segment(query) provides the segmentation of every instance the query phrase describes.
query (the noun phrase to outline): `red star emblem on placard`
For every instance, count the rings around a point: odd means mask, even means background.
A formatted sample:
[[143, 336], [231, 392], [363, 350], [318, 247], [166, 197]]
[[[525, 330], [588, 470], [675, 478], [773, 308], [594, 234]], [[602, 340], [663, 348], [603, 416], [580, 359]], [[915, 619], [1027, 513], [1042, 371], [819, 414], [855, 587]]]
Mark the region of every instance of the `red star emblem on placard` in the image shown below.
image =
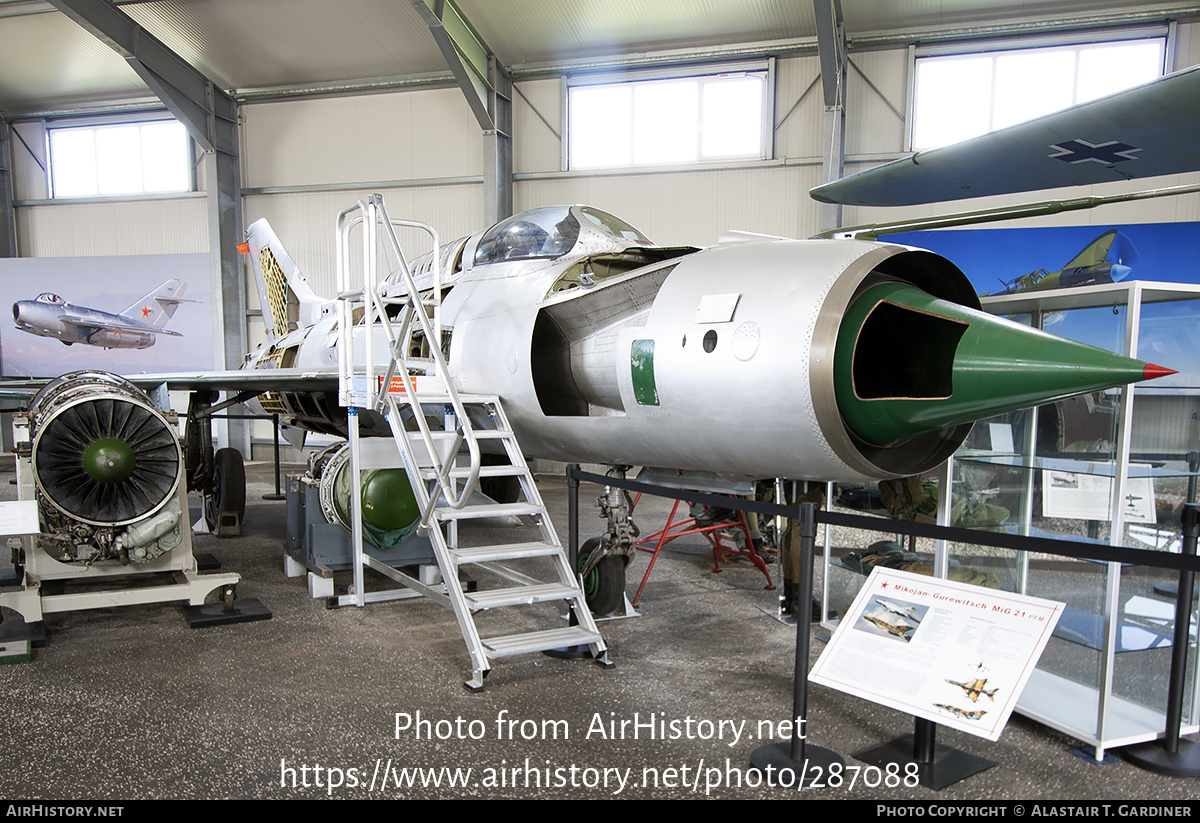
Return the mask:
[[147, 307], [149, 306], [144, 306], [142, 310], [142, 315], [144, 318], [149, 316], [151, 310]]

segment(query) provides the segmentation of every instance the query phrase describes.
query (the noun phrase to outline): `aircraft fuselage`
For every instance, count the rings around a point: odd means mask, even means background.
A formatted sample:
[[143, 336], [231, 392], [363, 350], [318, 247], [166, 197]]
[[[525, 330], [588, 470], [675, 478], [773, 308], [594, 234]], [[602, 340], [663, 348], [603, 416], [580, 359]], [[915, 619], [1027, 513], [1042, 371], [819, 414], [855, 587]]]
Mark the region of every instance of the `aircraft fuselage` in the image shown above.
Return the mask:
[[[1141, 378], [1142, 363], [1121, 360], [1113, 377], [1107, 361], [1089, 361], [1092, 349], [983, 314], [966, 275], [940, 255], [896, 245], [850, 240], [792, 240], [734, 233], [708, 249], [658, 247], [615, 217], [581, 206], [533, 209], [443, 248], [441, 321], [449, 340], [449, 368], [459, 392], [500, 396], [525, 455], [552, 459], [714, 472], [728, 477], [856, 480], [916, 474], [939, 465], [960, 445], [974, 419], [1079, 392], [1083, 381], [1102, 380], [1106, 386]], [[294, 330], [248, 357], [247, 367], [330, 371], [338, 368], [337, 327], [332, 303], [306, 307], [301, 300]], [[295, 390], [260, 398], [264, 411], [281, 413], [305, 429], [345, 433], [345, 415], [332, 393]], [[429, 255], [411, 263], [419, 291], [433, 287]], [[379, 375], [385, 370], [385, 334], [378, 323], [372, 333]], [[377, 414], [359, 414], [359, 425], [374, 434], [391, 434]], [[303, 279], [280, 247], [280, 270]], [[1026, 373], [1016, 374], [1009, 363], [1019, 354]], [[403, 294], [401, 285], [389, 281], [384, 293]], [[367, 332], [361, 321], [353, 331], [358, 342]]]
[[[589, 238], [586, 227], [572, 252], [552, 259], [503, 259], [471, 265], [487, 235], [477, 234], [460, 243], [462, 267], [451, 275], [441, 317], [451, 333], [448, 364], [460, 391], [501, 396], [525, 454], [553, 459], [717, 471], [728, 476], [850, 478], [891, 475], [902, 467], [894, 459], [865, 454], [842, 425], [833, 396], [834, 343], [843, 312], [865, 280], [914, 278], [927, 290], [953, 300], [974, 302], [974, 293], [958, 268], [939, 256], [894, 245], [849, 241], [803, 241], [741, 236], [706, 249], [664, 249], [597, 232]], [[247, 367], [328, 370], [337, 366], [336, 320], [327, 306], [313, 323], [250, 355]], [[303, 428], [344, 433], [345, 417], [334, 396], [294, 392], [267, 397], [262, 409], [287, 413]], [[943, 461], [949, 452], [943, 437], [903, 452], [902, 471]], [[359, 421], [370, 433], [389, 434], [384, 422], [367, 413]], [[375, 352], [386, 352], [382, 328], [375, 329]]]
[[[131, 321], [116, 314], [67, 303], [52, 304], [31, 300], [18, 301], [13, 304], [13, 316], [17, 329], [34, 335], [56, 339], [68, 345], [77, 343], [110, 349], [121, 348], [143, 349], [154, 345], [156, 337], [152, 333], [133, 330], [114, 331], [109, 328], [115, 324], [128, 326]], [[73, 318], [72, 322], [64, 322], [66, 317]]]

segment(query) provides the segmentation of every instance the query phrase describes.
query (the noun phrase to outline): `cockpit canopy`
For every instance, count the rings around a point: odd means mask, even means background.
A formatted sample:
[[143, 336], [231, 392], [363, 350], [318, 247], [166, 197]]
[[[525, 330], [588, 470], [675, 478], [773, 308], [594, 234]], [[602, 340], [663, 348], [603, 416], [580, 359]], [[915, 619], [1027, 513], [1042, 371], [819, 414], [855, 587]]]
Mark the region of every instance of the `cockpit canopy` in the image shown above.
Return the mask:
[[589, 251], [614, 250], [634, 245], [653, 246], [652, 242], [636, 229], [613, 215], [588, 206], [553, 206], [526, 211], [502, 221], [485, 232], [479, 239], [474, 257], [474, 266], [504, 261], [558, 258], [570, 252], [579, 244]]
[[64, 302], [61, 297], [56, 294], [50, 293], [42, 293], [36, 298], [35, 302], [53, 304], [61, 304]]

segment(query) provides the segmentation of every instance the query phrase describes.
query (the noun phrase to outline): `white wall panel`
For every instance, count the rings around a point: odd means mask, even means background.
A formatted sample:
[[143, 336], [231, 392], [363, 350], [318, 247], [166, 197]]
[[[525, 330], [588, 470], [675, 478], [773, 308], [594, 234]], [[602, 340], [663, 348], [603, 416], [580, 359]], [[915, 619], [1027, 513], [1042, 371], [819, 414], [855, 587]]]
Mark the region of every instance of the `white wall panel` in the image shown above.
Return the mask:
[[1176, 28], [1176, 35], [1174, 61], [1173, 66], [1168, 66], [1168, 71], [1179, 70], [1193, 65], [1200, 64], [1200, 24], [1194, 23], [1179, 23]]
[[793, 237], [806, 237], [816, 231], [816, 210], [808, 205], [807, 189], [817, 183], [819, 166], [766, 166], [761, 168], [644, 174], [591, 176], [569, 176], [519, 182], [516, 188], [516, 209], [561, 203], [586, 203], [608, 211], [634, 224], [659, 244], [707, 245], [715, 242], [723, 231], [737, 229]]
[[[482, 175], [482, 135], [459, 90], [450, 88], [245, 105], [242, 109], [243, 184], [250, 188], [322, 186], [361, 182], [431, 178], [464, 179], [461, 184], [405, 187], [384, 192], [391, 214], [431, 222], [447, 241], [481, 227], [483, 220], [482, 186], [472, 179]], [[515, 184], [516, 209], [565, 202], [588, 202], [626, 218], [662, 243], [708, 244], [729, 227], [802, 238], [818, 230], [817, 208], [806, 192], [819, 181], [820, 168], [807, 163], [820, 156], [823, 108], [819, 87], [812, 90], [776, 132], [776, 164], [729, 169], [683, 169], [673, 173], [560, 175], [561, 144], [531, 108], [531, 103], [559, 132], [564, 128], [560, 78], [520, 81], [519, 87], [529, 102], [514, 94], [514, 164], [517, 174], [535, 174]], [[191, 252], [209, 250], [204, 200], [194, 198], [21, 206], [16, 210], [22, 254], [41, 256]], [[367, 191], [347, 189], [249, 196], [244, 203], [245, 222], [266, 215], [319, 292], [333, 292], [333, 223], [337, 211]], [[903, 150], [904, 124], [852, 68], [848, 71], [847, 152], [877, 154]], [[1042, 219], [1040, 225], [1200, 220], [1200, 196], [1124, 205]], [[906, 112], [907, 54], [903, 49], [852, 54], [855, 62], [896, 108]], [[816, 57], [791, 57], [776, 61], [776, 122], [781, 120], [819, 74]], [[845, 224], [852, 224], [1022, 201], [1023, 195], [907, 209], [846, 209]], [[15, 172], [18, 200], [45, 197], [44, 175], [19, 144]], [[1182, 66], [1200, 61], [1200, 24], [1179, 24], [1176, 64]], [[39, 124], [21, 124], [21, 133], [35, 150], [43, 147]], [[1143, 188], [1143, 184], [1115, 185], [1094, 192]]]
[[[782, 59], [776, 61], [775, 117], [777, 128], [775, 136], [775, 158], [803, 158], [820, 157], [823, 151], [822, 144], [823, 98], [819, 78], [820, 71], [818, 57]], [[791, 111], [798, 100], [800, 105]], [[815, 79], [818, 83], [810, 89]]]
[[[853, 53], [851, 57], [862, 73], [847, 65], [846, 124], [846, 155], [905, 151], [905, 120], [896, 114], [892, 107], [907, 116], [907, 86], [908, 64], [907, 50], [889, 50], [885, 51]], [[882, 99], [876, 89], [887, 99]]]
[[18, 241], [23, 257], [40, 257], [134, 255], [180, 253], [207, 253], [209, 249], [205, 198], [193, 195], [181, 198], [24, 206], [16, 210]]
[[[514, 91], [513, 98], [513, 164], [515, 173], [559, 171], [562, 166], [562, 142], [539, 117], [539, 113], [565, 140], [565, 125], [562, 95], [562, 81], [557, 78], [523, 81], [516, 84], [526, 99]], [[531, 107], [536, 107], [537, 113]]]
[[15, 200], [43, 199], [48, 197], [48, 187], [45, 130], [41, 122], [26, 122], [13, 125], [14, 137], [10, 140], [13, 162], [13, 194]]
[[482, 175], [482, 134], [459, 89], [441, 89], [243, 105], [242, 150], [243, 186], [262, 187], [332, 184], [365, 181]]

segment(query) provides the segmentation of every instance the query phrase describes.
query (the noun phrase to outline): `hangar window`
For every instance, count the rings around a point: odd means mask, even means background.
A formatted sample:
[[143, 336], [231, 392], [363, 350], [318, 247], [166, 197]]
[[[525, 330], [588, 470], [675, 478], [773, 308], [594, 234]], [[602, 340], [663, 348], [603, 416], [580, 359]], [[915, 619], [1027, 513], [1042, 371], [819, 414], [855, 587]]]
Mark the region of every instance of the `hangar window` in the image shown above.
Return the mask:
[[53, 198], [62, 198], [190, 191], [193, 187], [191, 142], [183, 126], [173, 119], [147, 122], [53, 128], [48, 130], [51, 189]]
[[750, 66], [731, 67], [703, 75], [636, 75], [570, 78], [567, 83], [567, 167], [573, 169], [663, 166], [739, 160], [765, 159], [770, 156], [771, 89], [769, 64], [761, 63]]
[[1166, 41], [1164, 35], [1139, 39], [1070, 45], [1055, 45], [964, 54], [928, 53], [915, 56], [911, 146], [914, 151], [928, 150], [996, 130], [1148, 82], [1163, 74]]

